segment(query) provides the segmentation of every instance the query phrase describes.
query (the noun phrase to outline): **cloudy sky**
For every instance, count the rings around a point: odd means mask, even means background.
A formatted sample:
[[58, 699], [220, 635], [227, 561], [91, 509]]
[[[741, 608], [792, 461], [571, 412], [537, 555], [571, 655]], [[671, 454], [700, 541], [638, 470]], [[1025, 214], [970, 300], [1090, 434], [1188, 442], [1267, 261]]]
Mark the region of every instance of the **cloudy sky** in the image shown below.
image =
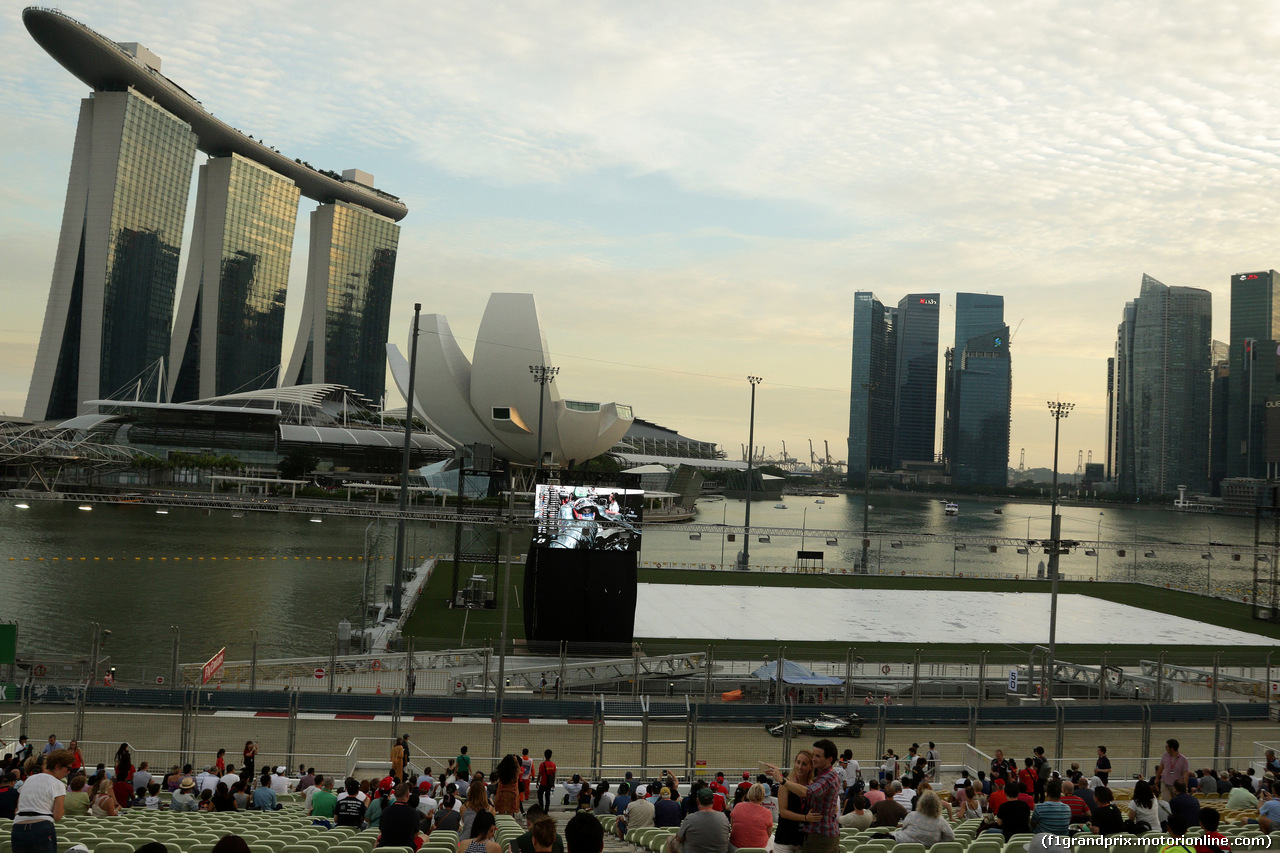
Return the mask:
[[[887, 304], [914, 290], [942, 293], [942, 345], [950, 345], [956, 291], [1002, 293], [1015, 334], [1011, 465], [1025, 446], [1028, 467], [1051, 464], [1053, 426], [1043, 403], [1056, 397], [1078, 404], [1063, 428], [1063, 470], [1074, 470], [1076, 449], [1104, 454], [1105, 369], [1123, 302], [1136, 295], [1142, 274], [1214, 292], [1215, 338], [1226, 339], [1229, 274], [1277, 266], [1280, 111], [1275, 110], [1280, 19], [1275, 3], [874, 2], [832, 3], [352, 3], [229, 0], [224, 3], [65, 0], [61, 9], [113, 40], [142, 42], [164, 60], [164, 71], [215, 114], [287, 153], [328, 169], [363, 168], [406, 202], [392, 328], [405, 338], [413, 301], [448, 317], [460, 339], [473, 335], [490, 291], [534, 292], [566, 397], [630, 402], [639, 416], [719, 444], [736, 457], [746, 440], [749, 374], [761, 375], [755, 444], [807, 457], [809, 439], [845, 458], [853, 292], [872, 289]], [[20, 22], [21, 4], [5, 3], [0, 21], [0, 141], [6, 167], [0, 175], [0, 412], [22, 412], [49, 285], [77, 114], [85, 88], [34, 44]], [[299, 313], [306, 229], [300, 226], [285, 339], [291, 345]]]

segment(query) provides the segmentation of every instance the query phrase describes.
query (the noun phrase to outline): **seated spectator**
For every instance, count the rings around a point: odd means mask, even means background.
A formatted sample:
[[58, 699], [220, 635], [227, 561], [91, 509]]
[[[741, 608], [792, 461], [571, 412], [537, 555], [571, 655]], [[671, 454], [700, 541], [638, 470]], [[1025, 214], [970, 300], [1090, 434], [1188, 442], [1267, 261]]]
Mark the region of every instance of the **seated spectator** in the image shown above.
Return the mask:
[[1114, 835], [1125, 831], [1124, 824], [1124, 819], [1118, 807], [1113, 804], [1113, 796], [1109, 788], [1099, 787], [1094, 790], [1094, 794], [1097, 805], [1092, 814], [1090, 822], [1091, 833], [1107, 836]]
[[650, 827], [655, 826], [655, 806], [645, 798], [635, 797], [628, 805], [625, 813], [627, 829], [634, 829]]
[[1247, 777], [1237, 776], [1233, 781], [1233, 785], [1226, 804], [1227, 809], [1238, 809], [1243, 810], [1254, 809], [1258, 807], [1258, 800], [1251, 789], [1247, 782]]
[[863, 794], [853, 794], [847, 797], [845, 811], [838, 819], [839, 826], [855, 828], [861, 830], [869, 828], [874, 820], [874, 816], [870, 809], [870, 805]]
[[96, 817], [115, 816], [119, 814], [119, 806], [115, 799], [111, 780], [103, 778], [95, 787], [91, 796], [90, 814]]
[[884, 827], [896, 827], [910, 811], [897, 798], [903, 791], [902, 783], [897, 780], [888, 783], [889, 787], [886, 799], [872, 805], [871, 810], [874, 818], [871, 826], [875, 828]]
[[1069, 807], [1070, 813], [1070, 820], [1072, 824], [1087, 823], [1091, 815], [1091, 811], [1085, 801], [1079, 796], [1075, 794], [1075, 787], [1071, 781], [1063, 781], [1061, 802]]
[[940, 841], [955, 841], [955, 835], [950, 823], [942, 817], [942, 802], [932, 790], [927, 790], [918, 797], [915, 810], [903, 819], [902, 828], [890, 835], [896, 843], [921, 843], [927, 848]]
[[975, 786], [970, 786], [963, 789], [964, 795], [962, 803], [958, 808], [958, 819], [962, 820], [975, 819], [982, 819], [984, 812], [983, 796]]
[[892, 787], [893, 793], [893, 799], [908, 812], [912, 810], [916, 794], [914, 788], [909, 785], [909, 779], [905, 778], [900, 781], [896, 780]]
[[144, 808], [150, 810], [159, 810], [161, 807], [160, 793], [161, 787], [159, 782], [152, 781], [148, 787], [146, 793], [146, 797], [143, 804]]
[[[1033, 829], [1040, 836], [1068, 836], [1072, 814], [1069, 806], [1062, 802], [1062, 793], [1063, 783], [1061, 779], [1050, 778], [1045, 787], [1046, 800], [1035, 806], [1030, 822]], [[1042, 839], [1040, 846], [1046, 846]]]
[[[771, 811], [763, 805], [764, 789], [761, 784], [755, 783], [750, 786], [743, 801], [734, 806], [730, 814], [731, 831], [730, 842], [733, 847], [763, 848], [767, 846], [774, 821]], [[869, 813], [867, 823], [871, 822]]]
[[627, 782], [621, 782], [618, 788], [618, 792], [613, 801], [611, 808], [612, 812], [618, 818], [615, 828], [620, 838], [625, 837], [626, 825], [626, 810], [631, 802], [630, 787]]
[[[731, 827], [724, 814], [717, 811], [715, 807], [716, 793], [709, 787], [702, 787], [696, 792], [697, 810], [685, 817], [676, 833], [669, 838], [666, 845], [666, 853], [722, 853], [733, 850], [730, 841]], [[570, 853], [576, 853], [571, 846]]]
[[1005, 791], [1008, 798], [999, 808], [996, 813], [997, 822], [1007, 842], [1013, 835], [1030, 832], [1030, 818], [1033, 805], [1028, 803], [1023, 797], [1021, 783], [1010, 781], [1006, 786]]
[[610, 790], [610, 784], [606, 781], [601, 781], [595, 788], [593, 794], [593, 812], [597, 814], [610, 814], [614, 797]]
[[113, 797], [118, 805], [122, 807], [129, 807], [134, 793], [134, 788], [130, 781], [117, 778], [112, 785], [112, 791]]
[[[496, 831], [496, 819], [493, 811], [477, 811], [472, 824], [471, 838], [458, 841], [457, 853], [501, 853], [501, 849], [495, 839]], [[535, 845], [540, 834], [543, 838], [549, 830], [536, 824], [531, 830], [534, 835]], [[550, 828], [550, 833], [554, 836], [554, 823]], [[538, 824], [546, 824], [545, 819]], [[384, 825], [387, 820], [384, 816]]]
[[[334, 804], [333, 819], [336, 826], [343, 826], [358, 827], [362, 826], [367, 808], [364, 802], [359, 795], [359, 782], [353, 778], [347, 778], [345, 785], [345, 792], [347, 796]], [[424, 817], [430, 818], [431, 813], [424, 813]], [[419, 812], [424, 811], [419, 806]], [[435, 812], [433, 807], [430, 812]]]
[[604, 838], [603, 827], [596, 818], [583, 815], [577, 815], [568, 822], [565, 829], [565, 841], [570, 853], [602, 853], [604, 845]]
[[[526, 815], [527, 826], [531, 828], [514, 839], [504, 853], [543, 853], [544, 849], [554, 853], [564, 853], [564, 846], [556, 831], [556, 822], [554, 818], [548, 817], [539, 805], [535, 804], [527, 808]], [[549, 832], [544, 832], [541, 842], [536, 839], [532, 830], [537, 825], [544, 822], [549, 823]], [[552, 840], [547, 842], [548, 834]], [[535, 850], [535, 844], [540, 845]]]
[[207, 789], [201, 790], [197, 806], [198, 811], [203, 812], [214, 812], [214, 807], [212, 800], [213, 792]]
[[867, 790], [864, 795], [871, 807], [885, 798], [885, 793], [881, 789], [880, 782], [875, 779], [870, 779], [867, 785]]
[[1216, 809], [1206, 807], [1201, 809], [1200, 818], [1200, 823], [1204, 830], [1200, 838], [1201, 842], [1209, 840], [1209, 844], [1199, 843], [1195, 846], [1197, 851], [1230, 851], [1231, 847], [1225, 835], [1218, 832], [1221, 816]]
[[1156, 797], [1151, 785], [1145, 780], [1140, 779], [1135, 784], [1130, 802], [1129, 813], [1138, 833], [1162, 828], [1158, 809], [1155, 802]]
[[170, 804], [170, 810], [179, 812], [186, 811], [198, 811], [198, 805], [194, 796], [195, 784], [194, 778], [188, 776], [181, 779], [178, 790], [173, 793]]
[[1194, 826], [1199, 826], [1199, 801], [1187, 791], [1187, 786], [1180, 778], [1174, 781], [1174, 795], [1169, 802], [1171, 815], [1181, 815], [1184, 829]]
[[[90, 803], [90, 796], [86, 790], [87, 778], [82, 774], [71, 778], [69, 785], [69, 790], [64, 799], [64, 815], [75, 816], [89, 815]], [[12, 792], [13, 805], [16, 810], [17, 796], [17, 789], [10, 787], [0, 787], [0, 797], [5, 796], [7, 792]], [[0, 817], [14, 818], [14, 810], [7, 813], [0, 809]], [[11, 785], [12, 780], [6, 776], [4, 782]]]
[[[659, 827], [678, 827], [683, 819], [683, 811], [677, 798], [678, 793], [667, 787], [661, 787], [658, 800], [654, 804], [655, 813], [654, 818], [654, 826]], [[769, 813], [772, 821], [772, 812]]]
[[1267, 833], [1280, 829], [1280, 799], [1275, 796], [1274, 787], [1264, 782], [1260, 796], [1259, 814], [1258, 823], [1262, 832]]
[[271, 787], [269, 770], [264, 770], [258, 787], [254, 789], [250, 808], [261, 810], [278, 810], [282, 807], [278, 802], [277, 796]]

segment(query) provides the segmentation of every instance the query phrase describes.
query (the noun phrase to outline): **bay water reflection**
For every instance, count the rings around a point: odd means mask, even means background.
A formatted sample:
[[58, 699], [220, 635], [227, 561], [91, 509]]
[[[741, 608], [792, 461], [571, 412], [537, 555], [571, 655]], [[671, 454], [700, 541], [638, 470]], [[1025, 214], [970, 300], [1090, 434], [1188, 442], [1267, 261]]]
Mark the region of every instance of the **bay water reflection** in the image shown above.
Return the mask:
[[[163, 516], [147, 505], [98, 505], [84, 512], [74, 504], [34, 501], [24, 510], [8, 499], [0, 507], [0, 619], [20, 621], [20, 650], [86, 654], [94, 620], [112, 632], [105, 649], [117, 665], [168, 676], [174, 624], [180, 628], [183, 662], [203, 660], [225, 644], [229, 659], [248, 658], [252, 631], [258, 631], [260, 657], [327, 655], [337, 623], [344, 618], [359, 626], [366, 536], [373, 554], [371, 587], [379, 597], [390, 573], [394, 526], [360, 519], [327, 517], [317, 523], [305, 515], [171, 508]], [[1063, 538], [1114, 543], [1091, 558], [1082, 548], [1062, 558], [1063, 575], [1072, 579], [1137, 580], [1228, 592], [1251, 584], [1252, 518], [1184, 514], [1155, 508], [1063, 506]], [[1015, 547], [954, 549], [956, 537], [1044, 538], [1050, 529], [1048, 504], [959, 500], [960, 513], [949, 518], [937, 498], [885, 493], [872, 495], [870, 563], [872, 573], [1034, 574], [1042, 553], [1017, 554]], [[860, 494], [825, 498], [786, 496], [783, 510], [766, 501], [752, 504], [752, 527], [792, 527], [797, 534], [750, 542], [751, 565], [794, 568], [802, 530], [839, 530], [830, 546], [826, 534], [805, 533], [803, 548], [823, 551], [826, 570], [851, 570], [860, 551], [863, 506]], [[646, 527], [640, 557], [643, 564], [730, 566], [742, 544], [708, 532], [694, 542], [686, 532], [657, 525]], [[409, 524], [409, 553], [418, 557], [452, 552], [452, 525]], [[745, 504], [740, 501], [699, 501], [698, 524], [742, 524]], [[1161, 544], [1221, 542], [1212, 560], [1202, 559], [1202, 548], [1174, 551]], [[937, 540], [892, 547], [896, 534], [933, 534]], [[1231, 545], [1239, 549], [1241, 561], [1231, 560]]]

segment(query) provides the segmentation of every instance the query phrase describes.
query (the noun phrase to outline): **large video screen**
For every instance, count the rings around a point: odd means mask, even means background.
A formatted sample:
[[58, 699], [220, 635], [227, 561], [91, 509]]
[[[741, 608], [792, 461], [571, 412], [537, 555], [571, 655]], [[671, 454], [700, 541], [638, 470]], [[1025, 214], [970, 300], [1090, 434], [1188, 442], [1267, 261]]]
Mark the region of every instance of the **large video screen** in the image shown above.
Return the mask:
[[537, 485], [535, 495], [536, 530], [532, 542], [533, 546], [554, 549], [621, 551], [638, 551], [640, 546], [643, 499], [643, 490], [598, 486]]

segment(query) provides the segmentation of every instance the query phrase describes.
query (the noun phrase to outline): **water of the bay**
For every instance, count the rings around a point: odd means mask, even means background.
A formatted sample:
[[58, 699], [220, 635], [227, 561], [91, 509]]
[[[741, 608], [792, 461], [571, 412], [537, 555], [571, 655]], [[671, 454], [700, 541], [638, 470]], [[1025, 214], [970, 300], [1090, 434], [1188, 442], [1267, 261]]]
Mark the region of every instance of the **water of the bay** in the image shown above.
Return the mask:
[[[366, 535], [374, 555], [372, 588], [380, 595], [389, 577], [394, 527], [366, 520], [328, 517], [319, 522], [302, 515], [174, 508], [163, 514], [142, 505], [98, 505], [88, 512], [66, 503], [34, 502], [23, 510], [7, 499], [0, 507], [0, 620], [20, 622], [20, 651], [84, 655], [89, 650], [93, 620], [112, 631], [105, 650], [132, 677], [168, 674], [174, 625], [180, 628], [182, 661], [201, 661], [224, 645], [230, 659], [248, 657], [252, 630], [258, 632], [260, 658], [328, 654], [337, 623], [346, 617], [359, 627]], [[1063, 538], [1113, 543], [1092, 558], [1081, 548], [1061, 559], [1064, 576], [1075, 579], [1138, 580], [1227, 592], [1252, 583], [1253, 520], [1249, 518], [1185, 514], [1154, 508], [1063, 506]], [[961, 501], [959, 515], [948, 517], [938, 499], [900, 494], [872, 494], [870, 562], [872, 573], [1003, 574], [1034, 576], [1042, 553], [1017, 554], [1015, 547], [954, 549], [956, 537], [1046, 538], [1050, 507], [1037, 503]], [[773, 535], [766, 544], [750, 538], [752, 566], [795, 567], [797, 550], [822, 550], [826, 570], [852, 569], [861, 548], [863, 507], [861, 495], [824, 498], [786, 496], [784, 510], [764, 501], [752, 504], [752, 528], [794, 527], [795, 535]], [[742, 544], [709, 532], [692, 542], [687, 532], [647, 526], [640, 556], [642, 564], [731, 565]], [[453, 550], [452, 525], [409, 524], [407, 552], [419, 558]], [[699, 503], [699, 524], [742, 524], [745, 502], [712, 500]], [[1213, 560], [1203, 560], [1201, 548], [1175, 551], [1161, 544], [1214, 542], [1238, 547], [1244, 556], [1233, 562], [1229, 547], [1218, 547]], [[935, 542], [902, 541], [894, 535], [934, 534]], [[839, 530], [831, 546], [826, 533], [799, 535], [801, 530]]]

